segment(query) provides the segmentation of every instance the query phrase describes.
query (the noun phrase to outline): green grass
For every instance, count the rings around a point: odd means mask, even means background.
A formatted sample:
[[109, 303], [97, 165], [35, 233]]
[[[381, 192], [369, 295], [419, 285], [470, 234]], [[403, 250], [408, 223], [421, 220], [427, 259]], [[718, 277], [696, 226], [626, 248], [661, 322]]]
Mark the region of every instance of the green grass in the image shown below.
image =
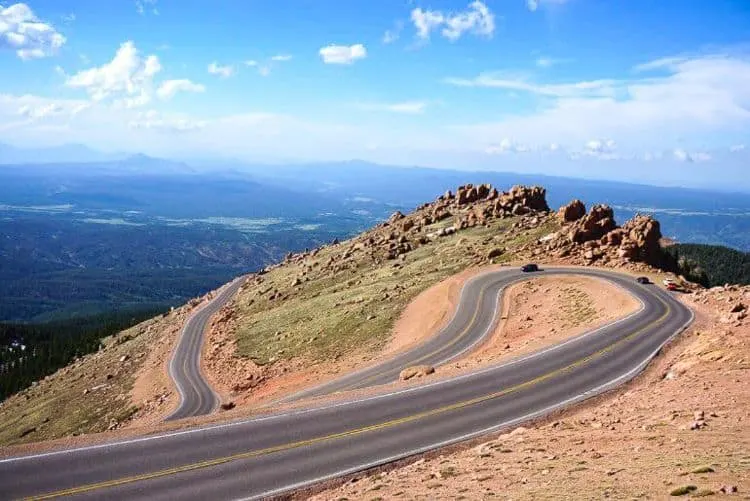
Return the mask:
[[[139, 410], [128, 398], [134, 382], [136, 371], [146, 359], [149, 347], [157, 338], [160, 331], [176, 320], [169, 314], [164, 319], [152, 319], [104, 340], [105, 349], [90, 355], [61, 369], [38, 383], [10, 397], [0, 405], [0, 445], [5, 446], [106, 431], [112, 422], [125, 422]], [[128, 364], [121, 364], [118, 359], [127, 354], [129, 358]], [[24, 432], [33, 428], [36, 430], [22, 436]], [[94, 390], [99, 385], [109, 386]], [[146, 330], [151, 324], [152, 330]], [[107, 379], [108, 374], [114, 377]]]
[[[507, 247], [509, 251], [494, 260], [495, 264], [514, 260], [518, 248], [556, 229], [556, 223], [552, 220], [532, 230], [518, 230], [511, 227], [519, 218], [492, 221], [491, 226], [466, 229], [419, 247], [405, 255], [405, 260], [384, 260], [376, 265], [364, 251], [354, 251], [341, 270], [334, 273], [321, 270], [332, 255], [342, 255], [353, 241], [322, 249], [316, 257], [308, 257], [302, 264], [289, 264], [271, 271], [262, 277], [262, 282], [253, 285], [238, 296], [238, 327], [237, 338], [238, 354], [249, 358], [261, 365], [278, 360], [299, 357], [314, 361], [330, 360], [353, 352], [374, 353], [385, 345], [393, 325], [408, 303], [424, 290], [446, 278], [476, 264], [490, 264], [486, 257], [489, 250], [498, 247]], [[273, 290], [278, 290], [285, 299], [268, 299]], [[422, 230], [424, 234], [434, 232], [437, 225], [431, 225]], [[291, 286], [297, 277], [303, 282], [299, 285]], [[437, 224], [446, 225], [450, 218]]]

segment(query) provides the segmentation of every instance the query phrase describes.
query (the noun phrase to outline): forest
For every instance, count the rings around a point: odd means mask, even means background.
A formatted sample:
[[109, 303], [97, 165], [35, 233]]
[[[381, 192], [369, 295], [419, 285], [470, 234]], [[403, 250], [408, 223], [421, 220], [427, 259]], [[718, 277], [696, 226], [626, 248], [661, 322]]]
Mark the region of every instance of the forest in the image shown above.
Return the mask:
[[736, 284], [745, 285], [750, 284], [750, 253], [740, 251], [723, 246], [694, 244], [679, 244], [666, 247], [666, 252], [672, 259], [677, 271], [691, 281], [698, 283], [706, 287], [720, 286], [726, 284]]
[[0, 323], [0, 401], [67, 365], [77, 358], [96, 351], [101, 348], [101, 339], [126, 329], [154, 316], [164, 313], [164, 309], [138, 309], [127, 311], [120, 311], [41, 324]]

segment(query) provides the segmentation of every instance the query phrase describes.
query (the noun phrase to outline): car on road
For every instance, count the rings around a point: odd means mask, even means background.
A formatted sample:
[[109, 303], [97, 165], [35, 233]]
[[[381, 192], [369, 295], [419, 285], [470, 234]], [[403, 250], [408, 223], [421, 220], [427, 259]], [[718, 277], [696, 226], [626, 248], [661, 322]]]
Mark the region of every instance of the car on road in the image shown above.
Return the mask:
[[539, 271], [539, 268], [537, 264], [530, 263], [522, 266], [521, 269], [522, 272], [535, 272]]
[[649, 284], [650, 282], [649, 278], [647, 277], [641, 276], [636, 279], [637, 282], [641, 284]]

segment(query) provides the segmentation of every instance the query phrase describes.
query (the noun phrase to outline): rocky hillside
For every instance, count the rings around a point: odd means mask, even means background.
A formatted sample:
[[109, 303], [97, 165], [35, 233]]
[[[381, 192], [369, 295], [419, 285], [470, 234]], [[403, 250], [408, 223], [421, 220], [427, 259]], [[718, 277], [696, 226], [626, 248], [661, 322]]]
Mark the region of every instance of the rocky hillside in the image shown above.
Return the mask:
[[391, 338], [393, 325], [407, 305], [424, 290], [450, 276], [474, 267], [495, 263], [518, 264], [529, 260], [551, 264], [594, 264], [643, 271], [660, 262], [659, 222], [641, 215], [619, 227], [610, 208], [597, 205], [587, 214], [581, 201], [575, 201], [554, 213], [547, 205], [545, 188], [516, 186], [505, 193], [489, 185], [467, 185], [448, 192], [406, 214], [395, 212], [388, 220], [351, 239], [304, 252], [286, 255], [285, 260], [249, 277], [238, 296], [217, 317], [208, 339], [205, 361], [210, 376], [225, 398], [239, 405], [254, 404], [323, 379], [327, 379], [378, 357]]
[[[595, 205], [588, 213], [578, 200], [553, 213], [547, 205], [545, 188], [516, 186], [506, 192], [486, 184], [461, 186], [406, 214], [395, 212], [388, 220], [351, 239], [287, 256], [283, 261], [248, 277], [239, 294], [215, 318], [204, 349], [204, 370], [225, 400], [238, 404], [236, 412], [242, 412], [243, 406], [265, 401], [341, 373], [381, 356], [389, 343], [394, 324], [410, 302], [421, 292], [453, 275], [487, 264], [519, 264], [523, 262], [592, 264], [642, 270], [659, 263], [659, 223], [642, 215], [618, 227], [611, 208]], [[104, 352], [88, 356], [0, 405], [0, 422], [15, 423], [0, 430], [1, 443], [22, 443], [159, 422], [175, 401], [175, 393], [164, 376], [163, 367], [188, 306], [160, 320], [132, 329]], [[63, 402], [76, 402], [76, 412], [67, 411]]]

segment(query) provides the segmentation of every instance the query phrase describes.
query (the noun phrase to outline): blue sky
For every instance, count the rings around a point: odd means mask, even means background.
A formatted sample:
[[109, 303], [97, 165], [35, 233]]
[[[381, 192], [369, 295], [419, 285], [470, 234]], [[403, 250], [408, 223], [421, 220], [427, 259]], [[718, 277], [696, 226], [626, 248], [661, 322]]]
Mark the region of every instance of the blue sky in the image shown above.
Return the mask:
[[169, 157], [227, 157], [268, 162], [362, 159], [392, 164], [534, 172], [692, 186], [750, 189], [750, 4], [745, 0], [679, 1], [628, 0], [340, 1], [329, 0], [247, 1], [149, 0], [36, 0], [21, 4], [0, 1], [0, 141], [20, 146], [43, 146], [75, 142], [106, 151], [142, 152]]

